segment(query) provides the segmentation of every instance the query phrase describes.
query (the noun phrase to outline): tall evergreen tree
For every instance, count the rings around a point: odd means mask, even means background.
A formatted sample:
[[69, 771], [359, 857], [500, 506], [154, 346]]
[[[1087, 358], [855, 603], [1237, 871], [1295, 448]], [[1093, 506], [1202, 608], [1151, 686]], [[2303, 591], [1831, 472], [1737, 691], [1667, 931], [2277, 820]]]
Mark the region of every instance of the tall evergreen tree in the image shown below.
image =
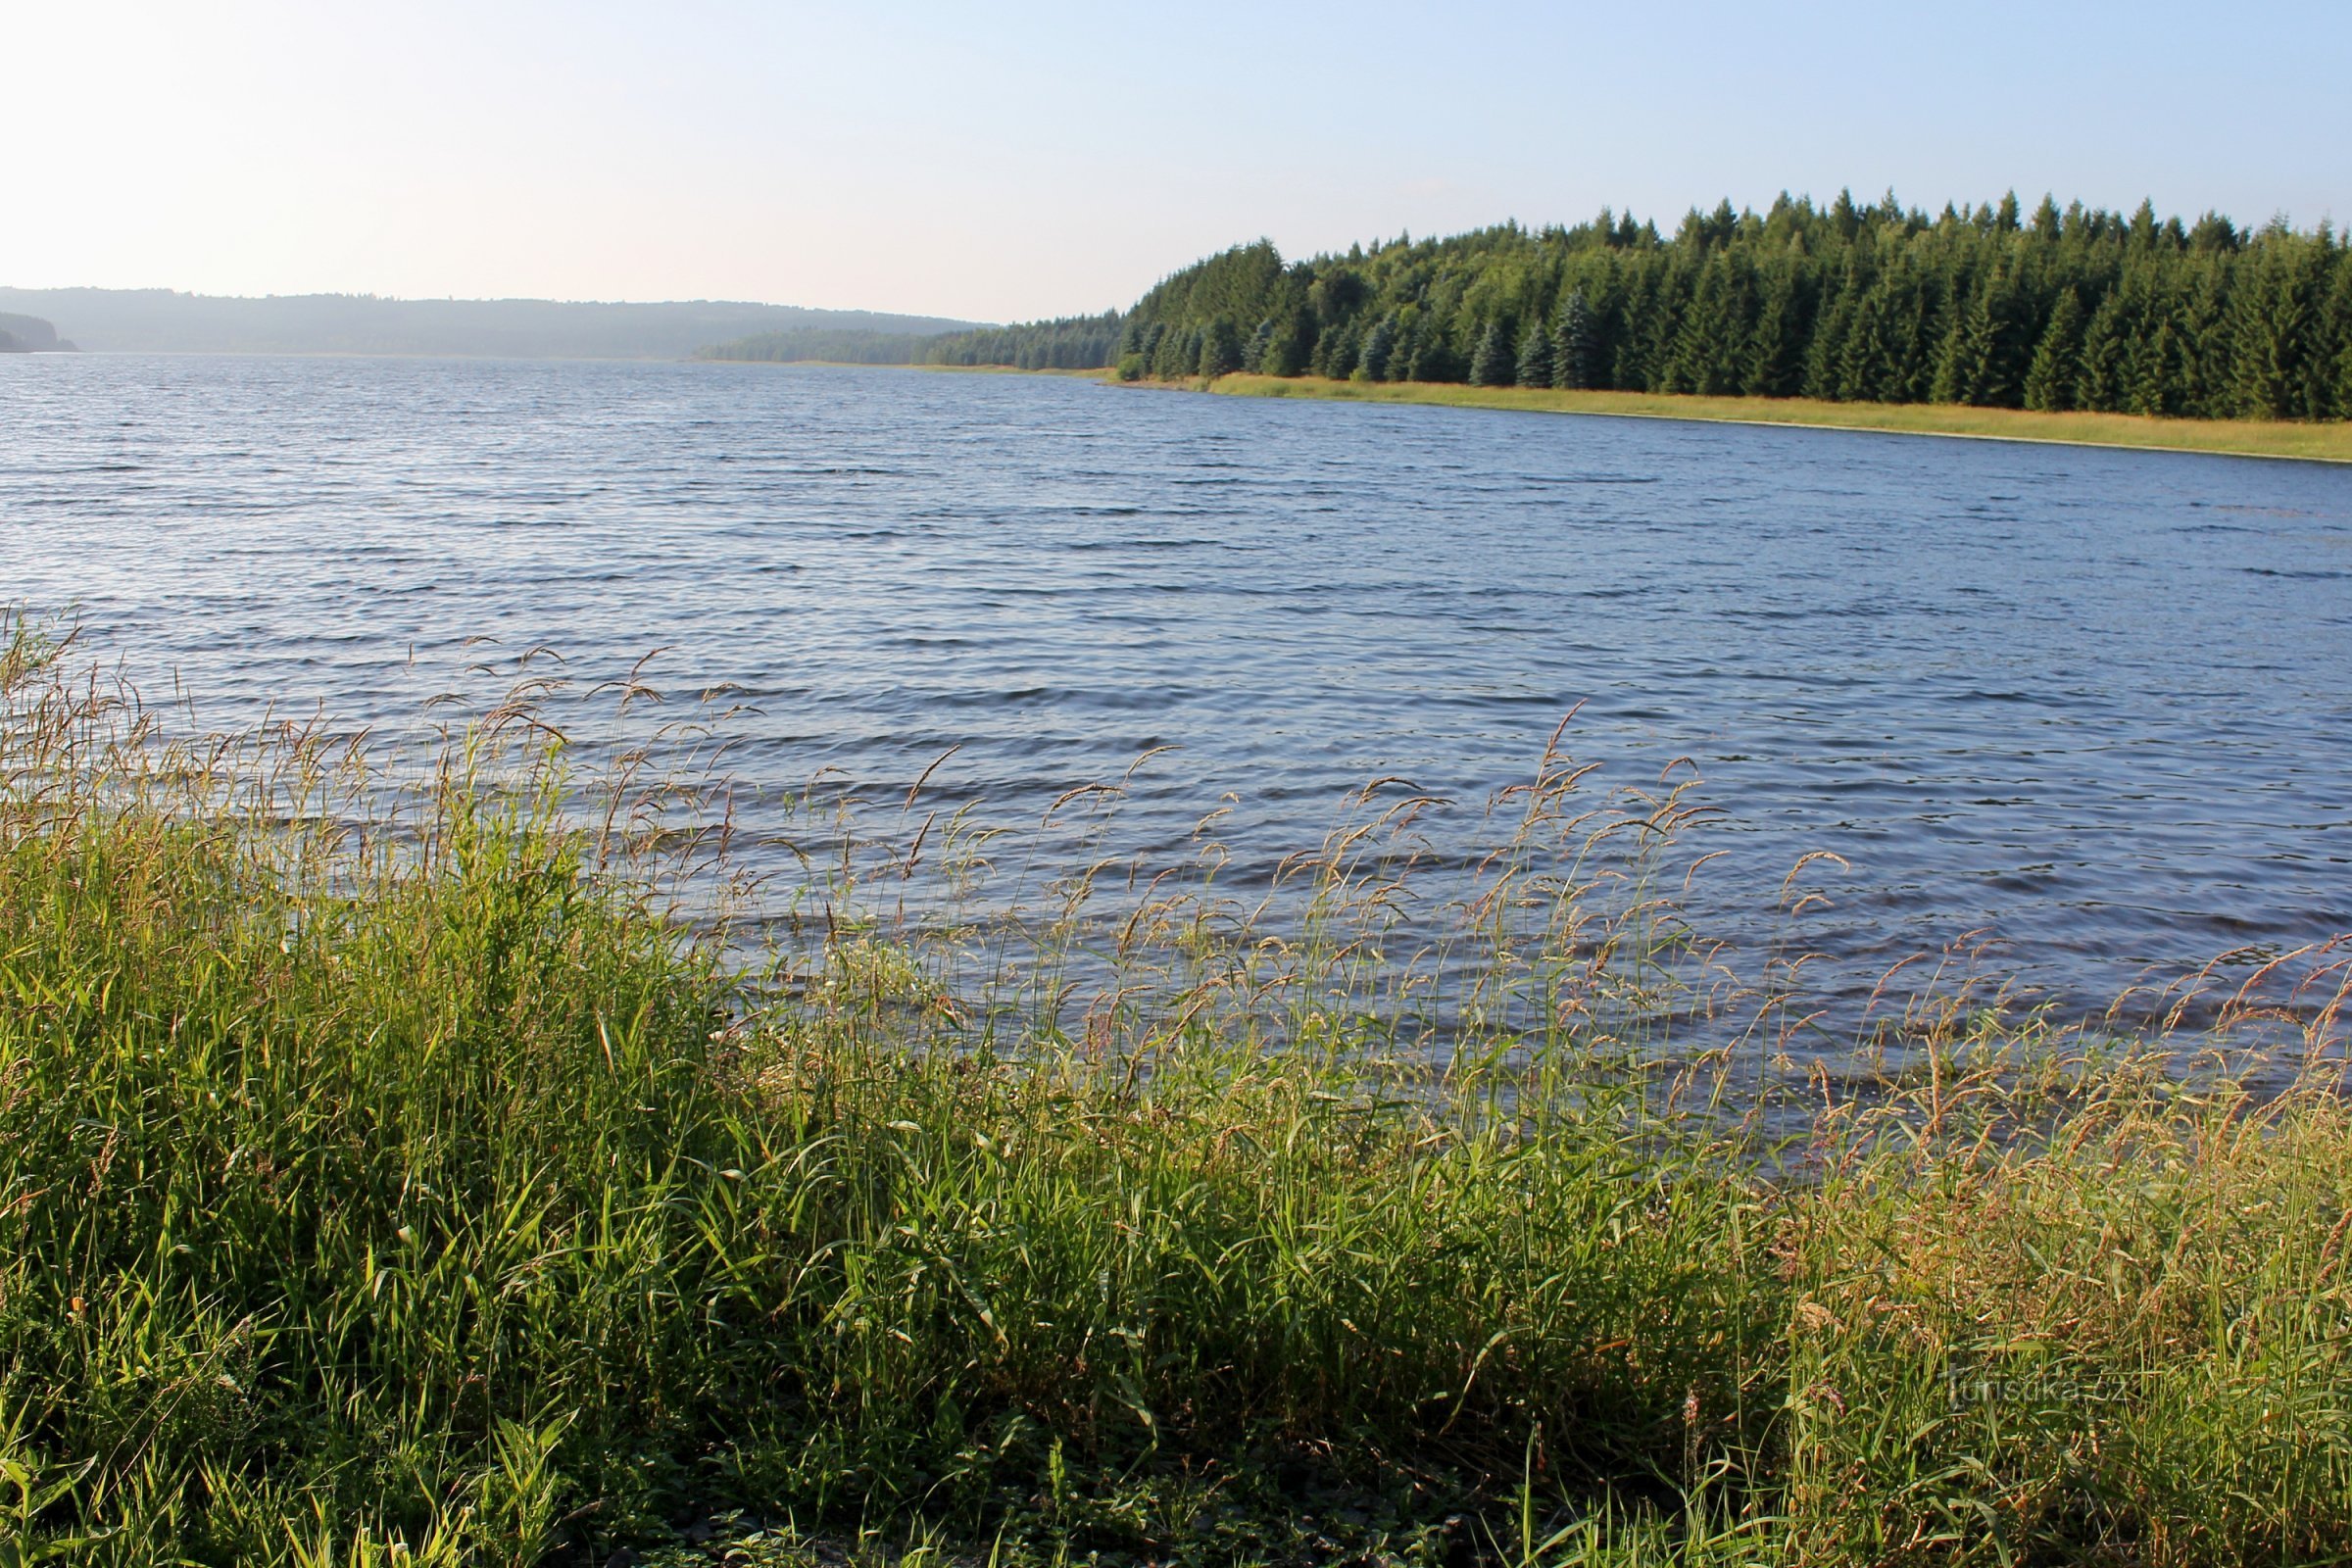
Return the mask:
[[1562, 301], [1553, 330], [1553, 385], [1564, 389], [1581, 390], [1592, 386], [1596, 344], [1593, 315], [1582, 290], [1570, 289]]
[[2127, 346], [2124, 299], [2120, 293], [2109, 293], [2088, 318], [2080, 355], [2076, 390], [2076, 407], [2096, 412], [2120, 412], [2126, 392], [2124, 372]]
[[1488, 320], [1477, 342], [1470, 364], [1470, 380], [1474, 385], [1493, 386], [1509, 384], [1515, 377], [1515, 363], [1506, 329], [1500, 318]]
[[1739, 391], [1750, 396], [1785, 397], [1799, 391], [1802, 376], [1804, 328], [1794, 268], [1783, 266], [1769, 270], [1762, 280], [1758, 318], [1750, 338]]
[[2083, 320], [2080, 298], [2073, 286], [2062, 290], [2038, 343], [2025, 382], [2024, 401], [2027, 409], [2048, 412], [2064, 411], [2073, 407]]
[[2250, 266], [2235, 291], [2232, 326], [2236, 367], [2234, 401], [2240, 416], [2277, 419], [2298, 412], [2304, 339], [2311, 313], [2306, 281], [2291, 252], [2292, 237], [2275, 229], [2263, 235], [2249, 258]]
[[1523, 387], [1550, 387], [1554, 374], [1551, 339], [1539, 320], [1531, 318], [1521, 336], [1515, 363], [1515, 382]]
[[1197, 373], [1206, 379], [1233, 373], [1241, 368], [1242, 343], [1237, 327], [1230, 318], [1220, 316], [1213, 320], [1203, 332]]
[[1274, 332], [1274, 322], [1270, 317], [1259, 321], [1243, 351], [1242, 368], [1262, 373], [1262, 369]]
[[1397, 333], [1396, 318], [1393, 314], [1382, 317], [1365, 335], [1353, 376], [1368, 381], [1388, 380], [1391, 362], [1396, 345]]
[[2313, 360], [2321, 381], [2328, 392], [2328, 408], [2314, 416], [2352, 419], [2352, 249], [2339, 246], [2332, 260], [2332, 278], [2327, 315], [2326, 353]]

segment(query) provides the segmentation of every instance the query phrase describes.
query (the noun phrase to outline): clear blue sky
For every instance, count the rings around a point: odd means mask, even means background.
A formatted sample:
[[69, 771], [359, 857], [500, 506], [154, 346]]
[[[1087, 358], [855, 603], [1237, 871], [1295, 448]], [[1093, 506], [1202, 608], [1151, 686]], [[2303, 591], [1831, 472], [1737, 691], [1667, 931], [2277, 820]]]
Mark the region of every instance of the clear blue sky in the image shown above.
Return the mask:
[[1054, 4], [506, 3], [298, 4], [18, 0], [6, 10], [0, 283], [636, 299], [710, 297], [1010, 318], [1121, 306], [1174, 266], [1261, 233], [1294, 255], [1381, 235], [1583, 219], [1605, 202], [1670, 223], [1692, 204], [1766, 204], [1783, 187], [1826, 199], [1841, 186], [1923, 204], [2038, 195], [2309, 223], [2352, 215], [2352, 3], [2324, 4], [1708, 5]]

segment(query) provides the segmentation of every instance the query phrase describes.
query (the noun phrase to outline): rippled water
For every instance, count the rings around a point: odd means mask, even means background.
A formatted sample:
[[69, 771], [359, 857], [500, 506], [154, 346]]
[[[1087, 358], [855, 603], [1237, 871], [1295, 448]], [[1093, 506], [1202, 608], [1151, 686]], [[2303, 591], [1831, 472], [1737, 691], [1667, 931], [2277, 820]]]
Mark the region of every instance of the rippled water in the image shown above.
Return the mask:
[[781, 792], [824, 769], [899, 789], [952, 745], [940, 789], [1029, 810], [1159, 746], [1121, 819], [1138, 845], [1171, 856], [1226, 791], [1240, 886], [1321, 835], [1349, 787], [1394, 773], [1465, 804], [1430, 826], [1443, 847], [1476, 839], [1477, 802], [1527, 773], [1571, 707], [1570, 748], [1629, 784], [1688, 756], [1723, 813], [1700, 897], [1727, 936], [1761, 930], [1782, 875], [1810, 849], [1845, 857], [1806, 933], [1851, 977], [1987, 927], [2014, 970], [2073, 1001], [2100, 1003], [2145, 971], [2352, 931], [2352, 471], [2319, 465], [1641, 420], [1250, 401], [1132, 391], [1056, 378], [753, 367], [80, 356], [0, 359], [0, 549], [7, 600], [44, 610], [77, 607], [96, 640], [149, 674], [174, 667], [222, 724], [273, 702], [398, 725], [495, 639], [510, 653], [551, 644], [588, 683], [662, 647], [649, 677], [671, 690], [735, 689], [733, 771]]

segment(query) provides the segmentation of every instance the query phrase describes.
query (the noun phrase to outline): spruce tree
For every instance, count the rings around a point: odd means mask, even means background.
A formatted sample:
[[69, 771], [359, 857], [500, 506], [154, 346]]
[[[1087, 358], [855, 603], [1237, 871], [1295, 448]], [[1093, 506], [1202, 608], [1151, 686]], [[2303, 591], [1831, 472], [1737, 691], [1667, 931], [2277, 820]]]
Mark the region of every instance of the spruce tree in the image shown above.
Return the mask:
[[1579, 390], [1594, 385], [1595, 336], [1592, 312], [1582, 290], [1570, 290], [1562, 303], [1553, 331], [1553, 385], [1564, 389]]
[[2229, 351], [2225, 260], [2209, 253], [2190, 258], [2191, 278], [2179, 318], [2182, 337], [2177, 402], [2181, 412], [2192, 416], [2213, 416], [2228, 404]]
[[1719, 251], [1709, 257], [1700, 270], [1684, 315], [1671, 371], [1675, 389], [1705, 395], [1717, 395], [1738, 390], [1737, 355], [1745, 335], [1730, 258]]
[[1401, 379], [1420, 382], [1447, 382], [1459, 380], [1463, 374], [1459, 356], [1452, 348], [1442, 325], [1426, 321], [1417, 333]]
[[1477, 343], [1470, 365], [1470, 380], [1473, 385], [1495, 386], [1509, 384], [1513, 378], [1515, 366], [1505, 326], [1499, 318], [1488, 321]]
[[2073, 407], [2083, 318], [2079, 293], [2071, 286], [2062, 291], [2039, 340], [2025, 382], [2025, 407], [2034, 411], [2059, 412]]
[[2324, 362], [2323, 383], [2329, 390], [2331, 407], [2325, 413], [2314, 416], [2352, 419], [2352, 250], [2338, 249], [2333, 261], [2334, 277], [2328, 314], [2328, 342], [2333, 353]]
[[1839, 276], [1821, 309], [1816, 327], [1806, 351], [1802, 390], [1803, 396], [1834, 401], [1838, 395], [1839, 371], [1845, 336], [1850, 332], [1864, 285], [1858, 258], [1849, 249]]
[[1243, 352], [1243, 368], [1261, 374], [1274, 334], [1274, 321], [1269, 318], [1259, 321]]
[[1515, 373], [1516, 384], [1522, 387], [1547, 388], [1552, 384], [1554, 372], [1551, 338], [1539, 321], [1531, 318], [1521, 338], [1516, 357]]
[[2335, 396], [2334, 417], [2352, 419], [2352, 333], [2348, 333], [2344, 342], [2337, 354], [2334, 378]]
[[2122, 401], [2122, 370], [2125, 348], [2125, 308], [2121, 291], [2111, 292], [2088, 317], [2079, 360], [2076, 396], [2077, 408], [2097, 412], [2120, 412]]
[[2291, 238], [2278, 230], [2268, 230], [2241, 265], [2233, 293], [2232, 348], [2235, 367], [2233, 397], [2236, 413], [2248, 417], [2280, 418], [2297, 412], [2295, 405], [2303, 338], [2309, 314], [2309, 302], [2288, 250]]
[[1977, 377], [1969, 401], [1979, 406], [2016, 408], [2022, 403], [2022, 385], [2033, 347], [2025, 302], [2016, 270], [2003, 256], [1988, 272], [1983, 299], [1981, 325], [1983, 340]]
[[2172, 311], [2158, 307], [2153, 331], [2143, 331], [2133, 343], [2127, 359], [2126, 408], [2131, 413], [2146, 416], [2167, 416], [2178, 412], [2180, 379], [2181, 337]]
[[1381, 318], [1364, 337], [1352, 378], [1368, 381], [1387, 380], [1396, 341], [1396, 319], [1393, 313]]
[[1800, 386], [1803, 368], [1803, 333], [1792, 269], [1776, 269], [1765, 278], [1758, 319], [1750, 337], [1740, 388], [1743, 395], [1769, 397], [1791, 396]]
[[1888, 277], [1883, 273], [1865, 292], [1856, 309], [1852, 323], [1840, 347], [1835, 395], [1838, 401], [1884, 401], [1883, 388], [1889, 375], [1891, 294]]
[[1230, 318], [1220, 317], [1212, 321], [1203, 333], [1196, 373], [1204, 378], [1213, 378], [1235, 372], [1241, 368], [1242, 345], [1237, 327]]

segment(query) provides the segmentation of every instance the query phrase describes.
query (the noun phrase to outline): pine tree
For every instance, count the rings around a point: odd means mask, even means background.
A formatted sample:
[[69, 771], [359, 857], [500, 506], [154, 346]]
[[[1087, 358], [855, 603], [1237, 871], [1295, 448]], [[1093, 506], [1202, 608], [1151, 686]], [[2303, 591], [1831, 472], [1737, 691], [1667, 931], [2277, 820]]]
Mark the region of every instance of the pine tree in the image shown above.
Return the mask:
[[1237, 327], [1229, 318], [1219, 317], [1212, 321], [1203, 333], [1196, 373], [1204, 378], [1213, 378], [1235, 372], [1241, 368], [1242, 345]]
[[1858, 257], [1848, 251], [1840, 276], [1826, 301], [1806, 352], [1802, 394], [1813, 399], [1835, 400], [1838, 395], [1839, 371], [1845, 338], [1850, 332], [1864, 285]]
[[1544, 331], [1540, 320], [1531, 319], [1521, 337], [1516, 357], [1515, 375], [1516, 384], [1522, 387], [1550, 387], [1554, 374], [1552, 346], [1549, 334]]
[[2129, 412], [2145, 416], [2164, 416], [2179, 413], [2181, 380], [2182, 341], [2174, 311], [2159, 299], [2152, 307], [2154, 330], [2142, 330], [2131, 345], [2126, 358], [2126, 407]]
[[2336, 356], [2335, 378], [2335, 417], [2352, 419], [2352, 333], [2348, 333]]
[[1273, 318], [1273, 327], [1256, 367], [1259, 373], [1285, 377], [1298, 375], [1307, 366], [1313, 346], [1308, 319], [1301, 311], [1295, 309]]
[[1738, 390], [1740, 354], [1745, 344], [1747, 291], [1729, 255], [1720, 251], [1708, 257], [1696, 279], [1679, 335], [1672, 373], [1679, 389], [1705, 395], [1720, 395]]
[[1553, 385], [1565, 389], [1580, 390], [1593, 386], [1595, 347], [1595, 337], [1592, 314], [1582, 290], [1571, 290], [1563, 300], [1553, 331]]
[[2228, 405], [2230, 336], [2226, 315], [2226, 261], [2210, 253], [2193, 255], [2188, 265], [2193, 272], [2179, 316], [2181, 336], [2177, 402], [2180, 412], [2191, 416], [2213, 416]]
[[1346, 376], [1351, 368], [1357, 345], [1343, 321], [1335, 320], [1323, 327], [1317, 335], [1309, 361], [1309, 371], [1318, 377], [1337, 378]]
[[2039, 341], [2026, 378], [2025, 408], [2047, 412], [2065, 411], [2073, 406], [2079, 364], [2083, 316], [2078, 292], [2071, 286], [2062, 291]]
[[1888, 378], [1892, 355], [1890, 340], [1891, 292], [1888, 277], [1883, 273], [1864, 293], [1839, 352], [1836, 396], [1839, 401], [1885, 401], [1885, 384]]
[[2122, 372], [2125, 344], [2125, 304], [2121, 291], [2111, 292], [2091, 314], [2085, 327], [2077, 376], [2076, 407], [2096, 412], [2120, 412], [2124, 387]]
[[1460, 359], [1447, 340], [1446, 331], [1440, 323], [1425, 321], [1415, 335], [1401, 379], [1422, 382], [1446, 382], [1460, 380], [1463, 369]]
[[2333, 351], [2325, 361], [2315, 355], [2315, 363], [2323, 368], [2323, 383], [2330, 392], [2331, 408], [2314, 416], [2352, 419], [2352, 250], [2338, 248], [2333, 261], [2334, 276], [2327, 318], [2327, 341]]
[[1383, 317], [1364, 337], [1352, 378], [1369, 381], [1387, 380], [1397, 338], [1396, 319], [1394, 313]]
[[2233, 294], [2232, 332], [2236, 371], [2233, 389], [2236, 412], [2245, 417], [2278, 418], [2295, 415], [2304, 336], [2311, 305], [2290, 249], [2292, 238], [2282, 232], [2267, 230], [2241, 270]]
[[1509, 384], [1513, 377], [1515, 366], [1505, 326], [1500, 318], [1488, 320], [1473, 353], [1470, 368], [1470, 380], [1473, 385], [1494, 386]]
[[1762, 280], [1758, 318], [1750, 337], [1739, 390], [1749, 396], [1784, 397], [1796, 393], [1802, 378], [1804, 324], [1796, 289], [1796, 272], [1792, 267], [1775, 265], [1767, 270]]

